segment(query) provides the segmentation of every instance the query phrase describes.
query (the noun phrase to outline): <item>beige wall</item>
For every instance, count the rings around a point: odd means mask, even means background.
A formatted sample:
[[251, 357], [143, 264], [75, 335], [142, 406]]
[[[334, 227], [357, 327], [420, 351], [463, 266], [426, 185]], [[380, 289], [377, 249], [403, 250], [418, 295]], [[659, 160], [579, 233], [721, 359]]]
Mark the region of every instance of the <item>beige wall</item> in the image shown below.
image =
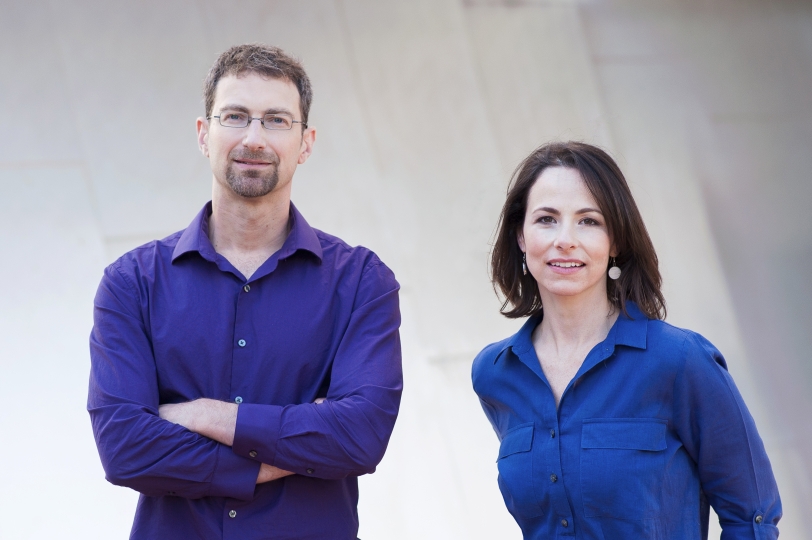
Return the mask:
[[402, 285], [406, 393], [394, 436], [377, 474], [361, 479], [362, 539], [520, 538], [520, 532], [504, 508], [495, 481], [497, 442], [469, 386], [470, 361], [482, 346], [510, 334], [518, 325], [502, 319], [487, 277], [488, 248], [510, 170], [536, 145], [553, 138], [578, 138], [601, 144], [614, 153], [630, 180], [661, 258], [672, 323], [698, 330], [720, 347], [757, 420], [777, 474], [787, 516], [780, 527], [785, 538], [811, 538], [802, 518], [812, 513], [812, 366], [806, 357], [812, 346], [812, 221], [807, 216], [812, 194], [812, 7], [802, 2], [717, 1], [377, 0], [103, 2], [98, 0], [0, 0], [0, 319], [3, 375], [0, 379], [0, 429], [5, 467], [0, 468], [0, 538], [121, 538], [129, 531], [136, 494], [105, 483], [84, 409], [92, 299], [104, 265], [131, 247], [184, 227], [209, 196], [210, 170], [195, 148], [194, 119], [201, 114], [200, 83], [215, 55], [230, 45], [248, 41], [274, 42], [301, 57], [316, 86], [311, 122], [319, 131], [314, 157], [295, 175], [294, 201], [313, 225], [375, 250], [395, 271]]

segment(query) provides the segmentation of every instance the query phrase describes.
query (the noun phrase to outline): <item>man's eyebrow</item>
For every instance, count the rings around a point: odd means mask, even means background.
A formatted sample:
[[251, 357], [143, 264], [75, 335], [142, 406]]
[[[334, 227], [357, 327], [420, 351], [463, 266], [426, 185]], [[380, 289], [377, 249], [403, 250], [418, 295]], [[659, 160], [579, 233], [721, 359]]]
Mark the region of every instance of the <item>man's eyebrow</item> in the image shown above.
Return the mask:
[[266, 109], [264, 114], [281, 114], [283, 113], [288, 115], [293, 116], [292, 112], [285, 108], [269, 108], [271, 109]]
[[234, 110], [244, 112], [248, 112], [247, 108], [241, 105], [233, 104], [227, 104], [225, 105], [224, 105], [220, 108], [220, 112], [227, 110]]
[[[249, 112], [248, 108], [242, 105], [234, 104], [224, 104], [220, 109], [221, 112], [226, 110], [237, 111], [248, 113]], [[263, 115], [272, 114], [281, 114], [283, 113], [292, 116], [294, 115], [286, 108], [269, 108], [264, 111]]]

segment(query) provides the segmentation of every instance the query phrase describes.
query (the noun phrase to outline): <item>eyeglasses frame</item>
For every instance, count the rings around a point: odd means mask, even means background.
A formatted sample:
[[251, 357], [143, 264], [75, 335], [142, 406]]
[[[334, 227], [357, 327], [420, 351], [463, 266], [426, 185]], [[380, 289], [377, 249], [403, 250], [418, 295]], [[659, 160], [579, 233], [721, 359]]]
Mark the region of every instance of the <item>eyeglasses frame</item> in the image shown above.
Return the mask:
[[[209, 120], [213, 118], [218, 118], [218, 124], [224, 127], [235, 129], [241, 129], [246, 128], [250, 125], [253, 120], [259, 120], [263, 128], [270, 131], [289, 131], [293, 128], [293, 124], [290, 128], [285, 129], [273, 128], [266, 127], [264, 117], [248, 117], [248, 121], [246, 125], [238, 127], [236, 126], [229, 126], [222, 124], [220, 115], [212, 116], [205, 117]], [[303, 129], [307, 129], [307, 123], [291, 119], [292, 124], [295, 123], [301, 123]], [[268, 116], [279, 116], [270, 114]]]

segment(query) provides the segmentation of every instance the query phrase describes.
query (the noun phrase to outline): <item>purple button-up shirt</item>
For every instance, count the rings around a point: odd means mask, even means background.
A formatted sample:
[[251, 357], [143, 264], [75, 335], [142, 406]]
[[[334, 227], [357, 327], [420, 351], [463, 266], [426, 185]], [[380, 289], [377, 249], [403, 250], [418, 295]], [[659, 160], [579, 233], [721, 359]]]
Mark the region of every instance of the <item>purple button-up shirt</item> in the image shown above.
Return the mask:
[[[187, 229], [129, 252], [106, 269], [95, 299], [94, 324], [90, 339], [91, 367], [88, 407], [98, 448], [108, 481], [141, 492], [131, 539], [355, 539], [357, 534], [357, 475], [373, 472], [384, 454], [398, 411], [402, 386], [398, 296], [399, 287], [392, 272], [372, 253], [310, 227], [291, 203], [290, 233], [282, 248], [247, 279], [216, 251], [208, 238], [209, 203]], [[234, 447], [228, 447], [158, 417], [159, 404], [191, 401], [203, 397], [239, 403]], [[255, 485], [261, 462], [291, 471], [297, 474], [259, 485]]]

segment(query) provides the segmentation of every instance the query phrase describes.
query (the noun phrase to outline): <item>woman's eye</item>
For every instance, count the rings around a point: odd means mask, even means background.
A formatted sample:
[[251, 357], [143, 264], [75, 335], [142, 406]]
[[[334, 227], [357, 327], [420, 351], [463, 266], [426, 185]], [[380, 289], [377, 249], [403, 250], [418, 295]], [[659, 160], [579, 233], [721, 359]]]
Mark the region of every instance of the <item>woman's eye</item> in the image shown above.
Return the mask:
[[555, 221], [553, 217], [551, 216], [542, 216], [538, 218], [537, 222], [547, 224], [554, 223]]
[[594, 219], [590, 218], [584, 218], [581, 222], [587, 225], [599, 225], [599, 222]]

